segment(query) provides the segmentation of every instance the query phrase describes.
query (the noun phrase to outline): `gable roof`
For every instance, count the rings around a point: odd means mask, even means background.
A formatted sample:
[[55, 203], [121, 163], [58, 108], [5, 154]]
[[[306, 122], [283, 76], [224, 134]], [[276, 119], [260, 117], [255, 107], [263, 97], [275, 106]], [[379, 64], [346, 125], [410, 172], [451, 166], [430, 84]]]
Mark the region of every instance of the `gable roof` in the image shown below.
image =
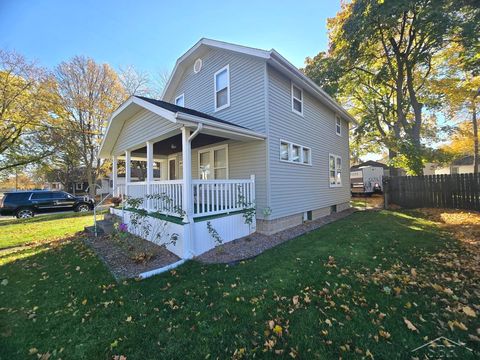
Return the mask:
[[248, 128], [226, 121], [221, 119], [199, 111], [192, 109], [184, 107], [179, 106], [175, 104], [169, 103], [165, 101], [153, 99], [148, 97], [140, 96], [135, 95], [135, 97], [139, 98], [157, 106], [172, 112], [179, 113], [183, 113], [215, 121], [221, 123], [230, 125], [245, 129]]
[[115, 142], [122, 130], [125, 121], [141, 109], [145, 109], [157, 115], [161, 118], [172, 123], [178, 124], [178, 128], [184, 126], [192, 128], [197, 127], [201, 124], [203, 129], [203, 133], [235, 139], [263, 140], [267, 137], [265, 135], [249, 129], [192, 109], [182, 107], [159, 100], [138, 96], [130, 96], [127, 100], [114, 111], [109, 120], [107, 128], [102, 142], [100, 147], [98, 156], [101, 158], [107, 158], [111, 155]]
[[264, 59], [269, 64], [291, 79], [299, 86], [313, 94], [314, 96], [344, 119], [350, 122], [356, 123], [356, 120], [339, 104], [319, 86], [315, 82], [309, 78], [274, 49], [268, 51], [210, 39], [202, 38], [192, 47], [176, 61], [175, 66], [162, 94], [162, 101], [174, 95], [172, 93], [178, 84], [185, 69], [185, 64], [189, 58], [199, 53], [204, 48], [218, 48]]

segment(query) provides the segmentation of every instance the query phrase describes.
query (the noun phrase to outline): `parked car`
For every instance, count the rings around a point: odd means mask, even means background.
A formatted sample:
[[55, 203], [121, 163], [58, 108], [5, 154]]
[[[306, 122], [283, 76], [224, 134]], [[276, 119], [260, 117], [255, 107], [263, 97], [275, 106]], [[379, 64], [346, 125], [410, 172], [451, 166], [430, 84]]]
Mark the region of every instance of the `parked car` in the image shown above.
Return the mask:
[[71, 210], [80, 212], [84, 212], [92, 210], [94, 206], [94, 201], [86, 196], [77, 197], [62, 191], [32, 190], [34, 191], [22, 191], [6, 192], [0, 202], [0, 215], [15, 216], [18, 218], [29, 218], [38, 213], [54, 212], [59, 211], [67, 211]]

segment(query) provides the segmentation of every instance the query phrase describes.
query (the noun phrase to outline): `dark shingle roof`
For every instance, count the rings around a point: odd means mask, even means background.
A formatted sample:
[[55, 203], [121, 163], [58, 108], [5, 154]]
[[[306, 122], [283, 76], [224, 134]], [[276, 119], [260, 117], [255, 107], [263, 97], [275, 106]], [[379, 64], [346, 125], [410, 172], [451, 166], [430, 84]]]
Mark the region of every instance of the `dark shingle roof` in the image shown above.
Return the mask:
[[155, 105], [170, 111], [175, 112], [180, 112], [196, 116], [215, 121], [221, 123], [249, 130], [248, 128], [229, 122], [196, 110], [184, 107], [179, 106], [174, 104], [163, 101], [141, 96], [134, 96]]
[[352, 165], [351, 170], [355, 170], [366, 166], [378, 167], [382, 167], [383, 169], [387, 169], [390, 167], [387, 165], [376, 161], [370, 160], [365, 162], [353, 166]]
[[474, 159], [473, 155], [468, 155], [470, 156], [467, 156], [457, 159], [452, 162], [452, 165], [473, 165]]

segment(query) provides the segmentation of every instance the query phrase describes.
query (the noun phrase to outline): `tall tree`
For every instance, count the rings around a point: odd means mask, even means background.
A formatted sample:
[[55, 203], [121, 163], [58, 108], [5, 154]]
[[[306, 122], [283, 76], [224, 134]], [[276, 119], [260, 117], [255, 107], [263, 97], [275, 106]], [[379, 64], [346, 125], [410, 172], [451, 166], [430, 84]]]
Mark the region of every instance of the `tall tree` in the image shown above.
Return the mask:
[[55, 70], [55, 75], [58, 85], [58, 93], [62, 110], [60, 114], [68, 125], [69, 142], [78, 146], [82, 165], [85, 169], [91, 196], [95, 195], [95, 185], [103, 163], [97, 156], [102, 139], [105, 132], [108, 118], [111, 114], [128, 96], [116, 72], [108, 64], [97, 64], [93, 59], [81, 56], [76, 56], [69, 61], [61, 63]]
[[[334, 64], [333, 70], [326, 72], [336, 74], [335, 82], [339, 92], [337, 97], [350, 107], [360, 107], [361, 125], [357, 130], [358, 135], [377, 133], [389, 150], [391, 158], [402, 158], [413, 173], [422, 173], [422, 159], [428, 152], [422, 139], [428, 133], [425, 121], [426, 107], [436, 105], [435, 98], [428, 90], [427, 83], [431, 76], [433, 56], [441, 50], [464, 16], [463, 12], [468, 11], [469, 1], [437, 0], [355, 0], [345, 4], [335, 18], [329, 20], [330, 47], [328, 55], [330, 64]], [[315, 67], [306, 67], [307, 72]]]
[[55, 125], [56, 120], [52, 117], [51, 112], [56, 101], [54, 94], [55, 83], [45, 70], [26, 60], [21, 54], [0, 50], [0, 171], [8, 171], [16, 167], [21, 167], [41, 160], [52, 153], [52, 141], [43, 135], [50, 127]]

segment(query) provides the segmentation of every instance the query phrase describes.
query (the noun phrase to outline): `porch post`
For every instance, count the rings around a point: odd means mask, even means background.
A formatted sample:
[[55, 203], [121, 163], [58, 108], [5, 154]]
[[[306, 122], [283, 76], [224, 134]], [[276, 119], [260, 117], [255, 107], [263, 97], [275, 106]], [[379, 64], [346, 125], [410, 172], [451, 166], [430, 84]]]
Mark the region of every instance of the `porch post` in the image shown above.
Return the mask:
[[113, 156], [112, 159], [112, 196], [116, 196], [116, 192], [118, 195], [118, 189], [116, 189], [118, 182], [117, 177], [118, 167], [117, 160], [118, 162], [117, 156]]
[[126, 150], [125, 153], [125, 195], [129, 195], [128, 185], [131, 181], [131, 152], [128, 150]]
[[[151, 184], [153, 180], [153, 142], [149, 141], [146, 142], [147, 154], [147, 174], [146, 178], [147, 186], [147, 195], [151, 195], [152, 193]], [[147, 199], [146, 204], [148, 210], [151, 210], [150, 205], [151, 205], [151, 201]]]
[[193, 246], [193, 235], [192, 231], [193, 221], [193, 202], [192, 189], [191, 166], [191, 142], [189, 141], [190, 133], [190, 129], [182, 126], [182, 144], [183, 176], [183, 186], [182, 190], [183, 210], [185, 212], [184, 221], [186, 223], [184, 226], [184, 258], [189, 258], [192, 256]]

